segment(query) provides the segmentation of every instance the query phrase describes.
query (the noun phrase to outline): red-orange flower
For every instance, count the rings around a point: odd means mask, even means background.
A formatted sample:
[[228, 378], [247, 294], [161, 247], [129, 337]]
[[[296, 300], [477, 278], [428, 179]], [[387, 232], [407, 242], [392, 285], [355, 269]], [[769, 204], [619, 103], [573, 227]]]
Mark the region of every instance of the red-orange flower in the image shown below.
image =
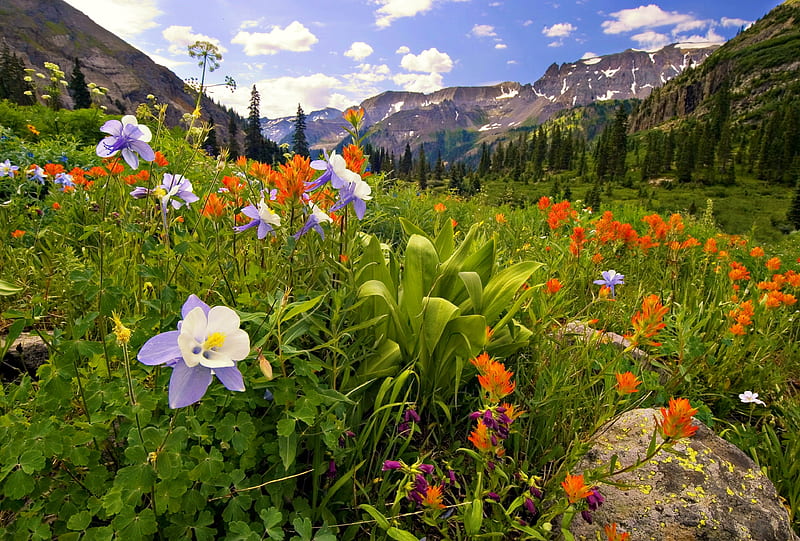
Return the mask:
[[488, 428], [481, 419], [480, 421], [479, 419], [477, 427], [473, 429], [468, 439], [479, 451], [488, 451], [493, 447], [490, 436], [488, 432]]
[[[272, 168], [269, 164], [265, 164], [260, 162], [255, 161], [250, 164], [249, 172], [247, 173], [255, 177], [263, 182], [270, 183], [273, 172]], [[237, 165], [240, 163], [237, 159]], [[244, 165], [246, 165], [246, 161], [245, 159]]]
[[433, 509], [442, 509], [444, 508], [442, 491], [443, 487], [442, 485], [432, 485], [428, 486], [424, 497], [421, 504], [425, 507]]
[[110, 174], [119, 174], [124, 170], [124, 166], [120, 162], [119, 158], [107, 158], [103, 160], [106, 168]]
[[508, 371], [502, 363], [494, 361], [489, 365], [487, 372], [483, 375], [478, 376], [479, 385], [488, 393], [488, 401], [497, 402], [504, 397], [512, 393], [516, 387], [516, 383], [510, 380], [513, 376], [513, 372]]
[[23, 236], [26, 232], [24, 230], [20, 230], [18, 229], [10, 233], [13, 238], [19, 238]]
[[543, 211], [550, 207], [551, 203], [551, 202], [550, 198], [546, 196], [543, 196], [538, 200], [537, 205], [539, 209], [539, 210]]
[[228, 202], [215, 193], [211, 193], [208, 197], [200, 213], [207, 218], [219, 218], [225, 215]]
[[746, 267], [742, 264], [735, 261], [730, 262], [731, 269], [728, 274], [729, 278], [733, 281], [744, 280], [750, 279], [750, 274]]
[[729, 328], [729, 331], [733, 334], [738, 336], [742, 336], [746, 334], [746, 330], [744, 326], [742, 324], [736, 323]]
[[767, 269], [772, 270], [770, 271], [775, 271], [779, 270], [781, 266], [781, 262], [780, 258], [776, 257], [773, 257], [766, 261], [765, 265]]
[[551, 295], [557, 293], [561, 288], [562, 290], [563, 284], [556, 278], [552, 278], [547, 281], [545, 285], [547, 293]]
[[583, 247], [587, 240], [585, 234], [585, 227], [574, 227], [571, 235], [570, 236], [571, 241], [570, 244], [569, 249], [572, 254], [577, 257], [580, 253]]
[[656, 421], [662, 435], [666, 439], [677, 439], [694, 435], [698, 428], [697, 426], [692, 426], [692, 418], [699, 410], [692, 408], [688, 400], [684, 398], [670, 399], [668, 408], [660, 408], [662, 419]]
[[160, 151], [156, 151], [155, 153], [155, 157], [154, 161], [156, 165], [163, 167], [169, 165], [169, 163], [165, 157]]
[[629, 371], [624, 373], [616, 373], [615, 377], [617, 381], [616, 389], [619, 394], [629, 394], [639, 392], [637, 388], [642, 382], [631, 372]]
[[92, 166], [86, 173], [86, 175], [97, 178], [104, 177], [108, 175], [107, 171], [103, 168], [98, 166]]
[[350, 108], [346, 110], [343, 114], [345, 121], [357, 128], [360, 124], [364, 116], [365, 112], [362, 106], [357, 108]]
[[62, 164], [52, 163], [45, 164], [43, 169], [48, 177], [53, 178], [60, 173], [66, 172]]
[[[657, 295], [653, 294], [644, 298], [642, 302], [642, 309], [635, 314], [632, 319], [632, 325], [634, 329], [634, 334], [631, 340], [633, 344], [641, 344], [643, 338], [651, 338], [657, 334], [660, 330], [666, 326], [663, 322], [663, 318], [668, 311], [668, 307], [664, 307]], [[657, 346], [661, 343], [648, 340], [643, 341], [650, 345]]]
[[441, 203], [436, 203], [433, 208], [435, 212], [439, 213], [443, 213], [446, 209], [447, 208], [444, 204], [440, 202]]
[[709, 253], [716, 253], [718, 250], [717, 241], [713, 238], [708, 238], [704, 246], [704, 252]]
[[617, 523], [612, 523], [604, 526], [604, 531], [607, 537], [607, 541], [630, 541], [630, 534], [627, 532], [617, 532]]
[[57, 202], [53, 202], [52, 205], [53, 210], [57, 210], [56, 211], [61, 209], [61, 205]]
[[561, 225], [566, 223], [577, 215], [577, 211], [571, 208], [571, 203], [568, 201], [562, 201], [551, 206], [548, 215], [547, 220], [548, 224], [551, 229], [556, 229]]
[[763, 257], [765, 254], [764, 250], [760, 247], [757, 246], [750, 250], [750, 256], [755, 257]]
[[497, 213], [495, 216], [495, 221], [499, 224], [505, 224], [508, 222], [507, 221], [504, 214], [502, 213]]
[[346, 165], [349, 170], [360, 174], [363, 179], [371, 175], [372, 173], [365, 171], [365, 165], [366, 159], [360, 146], [350, 144], [343, 148], [342, 155], [345, 160]]
[[567, 495], [569, 502], [573, 504], [584, 498], [585, 498], [592, 494], [592, 490], [584, 484], [584, 477], [582, 474], [576, 475], [567, 474], [565, 479], [561, 484]]
[[458, 224], [458, 222], [454, 219], [451, 218], [451, 225], [454, 229]]
[[276, 197], [276, 201], [281, 205], [288, 200], [302, 201], [302, 196], [305, 192], [307, 183], [313, 178], [315, 171], [310, 165], [310, 159], [299, 154], [295, 154], [292, 159], [283, 164], [279, 165], [277, 174], [272, 177], [278, 190]]
[[488, 353], [484, 352], [469, 361], [477, 368], [479, 374], [485, 374], [489, 371], [489, 366], [494, 362]]

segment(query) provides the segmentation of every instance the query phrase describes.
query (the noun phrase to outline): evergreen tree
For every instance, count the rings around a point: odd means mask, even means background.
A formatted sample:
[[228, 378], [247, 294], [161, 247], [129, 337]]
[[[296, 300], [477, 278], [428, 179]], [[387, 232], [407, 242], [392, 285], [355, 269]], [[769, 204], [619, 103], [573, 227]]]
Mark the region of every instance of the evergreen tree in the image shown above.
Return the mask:
[[478, 166], [477, 175], [479, 177], [485, 177], [488, 175], [491, 165], [491, 155], [486, 143], [484, 142], [481, 146], [481, 150], [480, 161]]
[[399, 176], [407, 181], [409, 179], [412, 171], [413, 165], [413, 158], [409, 143], [407, 143], [399, 164]]
[[434, 179], [439, 182], [443, 181], [444, 171], [444, 165], [441, 156], [441, 151], [438, 151], [437, 155], [437, 159], [434, 168]]
[[611, 136], [609, 142], [609, 147], [610, 153], [608, 157], [610, 161], [610, 166], [609, 171], [614, 178], [621, 179], [625, 178], [626, 170], [627, 142], [627, 113], [622, 105], [617, 110], [612, 126]]
[[424, 143], [420, 147], [419, 160], [417, 170], [417, 178], [420, 191], [426, 191], [428, 184], [428, 166], [426, 157], [424, 149]]
[[220, 151], [219, 146], [216, 135], [216, 131], [214, 122], [213, 117], [210, 117], [209, 123], [210, 127], [209, 131], [203, 146], [204, 149], [209, 156], [218, 156]]
[[230, 158], [233, 160], [237, 159], [241, 155], [241, 151], [239, 147], [237, 138], [238, 130], [238, 125], [236, 115], [233, 110], [229, 110], [229, 117], [228, 128], [229, 138], [228, 145]]
[[74, 105], [74, 109], [81, 109], [90, 108], [92, 104], [91, 97], [85, 77], [80, 68], [80, 62], [77, 56], [74, 60], [74, 65], [68, 87], [69, 93], [73, 100]]
[[260, 112], [260, 96], [255, 85], [253, 85], [251, 93], [248, 122], [245, 134], [245, 154], [247, 158], [259, 161], [264, 161], [265, 155], [265, 148], [264, 139], [261, 131]]
[[300, 104], [298, 104], [297, 112], [295, 120], [295, 130], [293, 138], [293, 152], [304, 157], [309, 157], [309, 145], [305, 134], [306, 124], [306, 117]]
[[[3, 50], [0, 54], [0, 100], [5, 99], [21, 105], [31, 105], [35, 103], [35, 99], [33, 95], [34, 88], [32, 83], [25, 80], [26, 75], [25, 71], [25, 66], [21, 59], [15, 54], [13, 54], [7, 44], [4, 44]], [[25, 94], [26, 90], [30, 95]]]

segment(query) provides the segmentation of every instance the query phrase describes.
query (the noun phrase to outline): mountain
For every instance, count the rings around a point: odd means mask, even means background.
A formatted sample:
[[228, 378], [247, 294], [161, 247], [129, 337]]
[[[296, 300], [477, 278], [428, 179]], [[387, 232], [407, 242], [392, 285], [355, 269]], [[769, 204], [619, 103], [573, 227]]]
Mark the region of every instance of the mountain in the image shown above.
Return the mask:
[[723, 90], [729, 95], [732, 116], [755, 121], [775, 108], [777, 102], [793, 99], [800, 94], [800, 0], [788, 0], [772, 10], [746, 30], [727, 42], [697, 69], [684, 73], [648, 97], [641, 105], [631, 119], [630, 126], [633, 131], [645, 130], [676, 118], [705, 115], [710, 112], [716, 96]]
[[[155, 63], [146, 55], [95, 23], [85, 15], [62, 0], [1, 0], [0, 5], [0, 20], [5, 21], [2, 40], [27, 66], [43, 73], [44, 62], [52, 62], [59, 65], [69, 78], [76, 57], [87, 80], [109, 89], [106, 105], [109, 113], [132, 114], [140, 103], [146, 103], [148, 94], [156, 96], [160, 103], [168, 104], [166, 121], [171, 125], [177, 125], [183, 114], [194, 110], [195, 98], [184, 90], [184, 82], [168, 69]], [[227, 134], [227, 111], [210, 100], [204, 99], [202, 104], [204, 113], [212, 115], [217, 124], [217, 135]], [[68, 93], [64, 91], [62, 98], [67, 104], [71, 103]]]
[[[562, 65], [552, 64], [541, 78], [531, 84], [508, 82], [482, 87], [448, 87], [429, 94], [389, 91], [367, 99], [359, 105], [365, 109], [364, 124], [369, 131], [368, 142], [399, 154], [408, 142], [414, 149], [424, 142], [428, 148], [428, 156], [438, 149], [445, 157], [472, 147], [481, 140], [494, 137], [510, 130], [529, 127], [540, 124], [562, 110], [606, 100], [644, 99], [656, 88], [690, 68], [700, 65], [720, 44], [683, 43], [670, 45], [656, 51], [627, 50], [620, 53], [583, 59]], [[326, 110], [309, 114], [306, 135], [313, 148], [336, 146], [345, 136], [341, 114]], [[289, 141], [293, 132], [293, 117], [265, 121], [264, 126], [269, 138], [278, 141]]]

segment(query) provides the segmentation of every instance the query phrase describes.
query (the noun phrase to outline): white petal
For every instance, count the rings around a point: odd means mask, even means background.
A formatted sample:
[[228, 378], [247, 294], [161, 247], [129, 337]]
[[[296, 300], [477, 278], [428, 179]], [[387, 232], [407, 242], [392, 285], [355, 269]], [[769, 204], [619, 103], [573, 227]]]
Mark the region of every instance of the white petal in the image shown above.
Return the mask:
[[224, 355], [233, 360], [241, 360], [248, 356], [250, 352], [250, 341], [248, 333], [242, 329], [238, 329], [232, 333], [226, 335], [224, 344], [218, 349], [219, 353]]
[[208, 325], [206, 330], [207, 336], [213, 333], [220, 333], [224, 335], [227, 341], [228, 336], [239, 329], [240, 319], [237, 313], [231, 309], [225, 306], [213, 306], [208, 313]]
[[121, 122], [123, 125], [130, 124], [137, 125], [138, 127], [138, 122], [135, 116], [133, 115], [126, 115], [121, 118]]
[[227, 355], [221, 351], [206, 350], [201, 358], [200, 363], [201, 365], [211, 369], [235, 366], [235, 362]]
[[146, 143], [151, 141], [152, 139], [152, 132], [149, 127], [148, 127], [144, 125], [138, 125], [139, 130], [141, 131], [143, 135], [139, 140]]
[[198, 306], [192, 309], [187, 315], [182, 322], [181, 329], [181, 335], [185, 334], [197, 341], [202, 343], [208, 336], [207, 328], [208, 326], [206, 316], [202, 308]]
[[194, 353], [195, 350], [202, 352], [201, 344], [190, 335], [181, 333], [178, 337], [177, 342], [183, 358], [187, 366], [194, 367], [201, 363], [204, 360], [201, 353]]

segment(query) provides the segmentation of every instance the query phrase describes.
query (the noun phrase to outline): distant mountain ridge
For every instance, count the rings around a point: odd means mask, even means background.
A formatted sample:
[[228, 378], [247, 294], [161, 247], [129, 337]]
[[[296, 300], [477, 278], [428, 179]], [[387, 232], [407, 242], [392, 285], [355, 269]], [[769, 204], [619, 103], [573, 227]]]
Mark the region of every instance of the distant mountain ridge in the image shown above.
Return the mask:
[[[442, 142], [447, 139], [466, 138], [473, 142], [517, 128], [540, 124], [562, 110], [604, 100], [616, 99], [645, 98], [656, 88], [690, 68], [701, 64], [720, 44], [671, 44], [656, 51], [628, 50], [624, 52], [584, 59], [560, 65], [553, 63], [541, 78], [531, 84], [508, 82], [482, 87], [448, 87], [429, 94], [399, 91], [388, 91], [367, 99], [359, 105], [365, 109], [364, 121], [370, 143], [400, 153], [407, 142], [414, 148], [423, 143], [437, 147], [445, 153], [453, 147]], [[306, 134], [313, 148], [336, 146], [346, 135], [340, 112], [330, 109], [308, 113]], [[294, 130], [294, 116], [263, 121], [265, 134], [273, 140], [289, 142]]]

